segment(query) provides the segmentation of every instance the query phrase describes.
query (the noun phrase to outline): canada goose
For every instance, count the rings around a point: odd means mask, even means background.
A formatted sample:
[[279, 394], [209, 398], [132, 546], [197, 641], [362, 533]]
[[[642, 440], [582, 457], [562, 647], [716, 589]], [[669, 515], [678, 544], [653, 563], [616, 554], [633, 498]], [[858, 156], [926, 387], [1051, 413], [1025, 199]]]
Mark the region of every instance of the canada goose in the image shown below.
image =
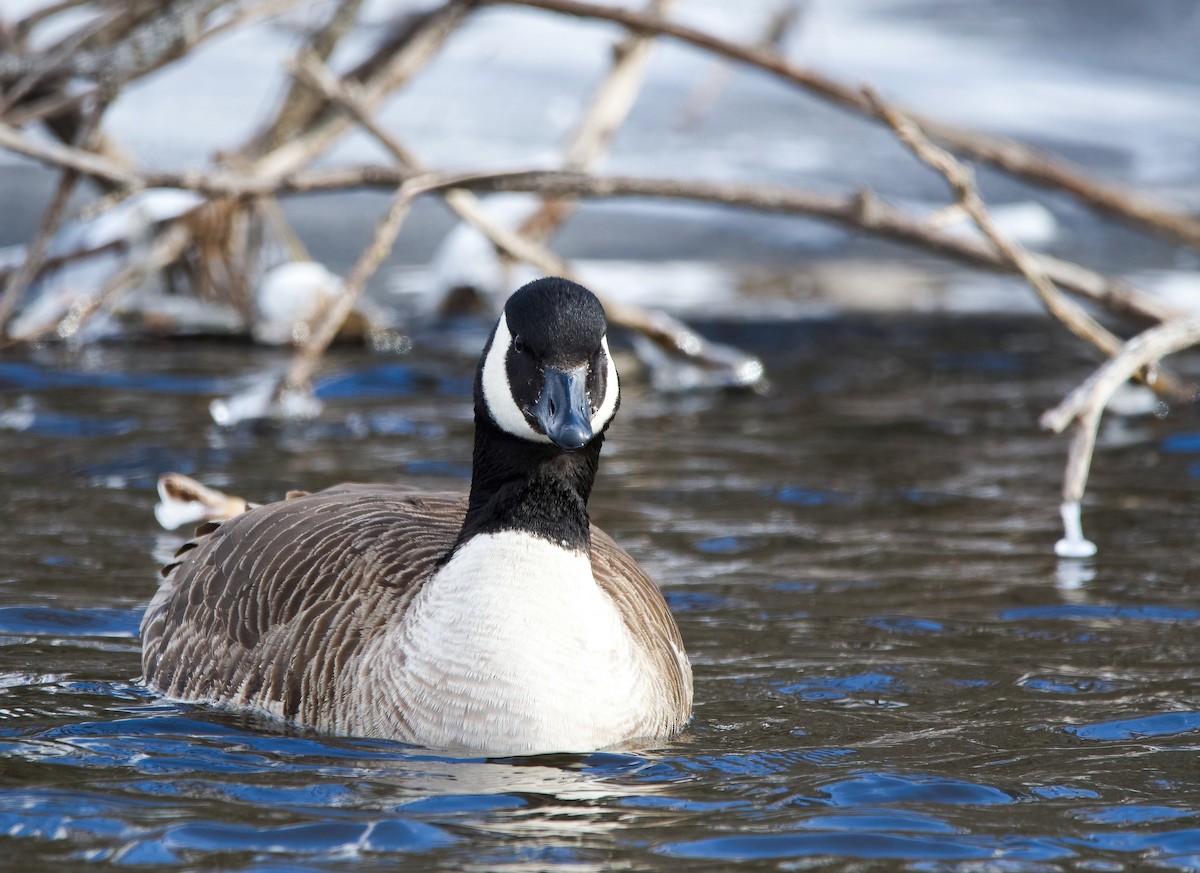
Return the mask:
[[144, 678], [148, 686], [172, 697], [254, 710], [336, 733], [390, 738], [435, 748], [504, 754], [583, 751], [662, 740], [678, 732], [690, 717], [693, 678], [677, 627], [658, 589], [627, 553], [588, 520], [587, 505], [605, 432], [619, 405], [618, 377], [608, 348], [604, 310], [589, 290], [561, 278], [530, 282], [509, 299], [483, 351], [474, 384], [475, 439], [470, 496], [423, 492], [387, 485], [346, 485], [250, 509], [226, 521], [207, 523], [177, 554], [141, 621]]

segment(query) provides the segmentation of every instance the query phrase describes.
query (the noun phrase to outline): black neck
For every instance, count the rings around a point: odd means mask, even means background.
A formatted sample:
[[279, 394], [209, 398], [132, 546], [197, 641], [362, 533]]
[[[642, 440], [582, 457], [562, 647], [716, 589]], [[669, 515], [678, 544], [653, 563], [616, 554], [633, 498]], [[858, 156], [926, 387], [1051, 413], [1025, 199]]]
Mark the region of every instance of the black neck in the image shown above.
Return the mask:
[[564, 451], [549, 443], [536, 443], [510, 435], [493, 422], [481, 403], [477, 401], [475, 416], [475, 439], [471, 488], [468, 510], [455, 547], [477, 534], [514, 530], [526, 532], [559, 545], [586, 552], [590, 545], [587, 504], [597, 470], [603, 435], [599, 435], [579, 451]]

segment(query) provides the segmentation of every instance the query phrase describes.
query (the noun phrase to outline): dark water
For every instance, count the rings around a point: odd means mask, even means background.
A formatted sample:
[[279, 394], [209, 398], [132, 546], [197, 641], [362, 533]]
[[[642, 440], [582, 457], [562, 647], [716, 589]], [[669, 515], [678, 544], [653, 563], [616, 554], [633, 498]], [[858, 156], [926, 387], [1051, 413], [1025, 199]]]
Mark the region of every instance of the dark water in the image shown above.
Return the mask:
[[406, 480], [441, 488], [467, 485], [470, 356], [423, 345], [399, 360], [339, 351], [322, 386], [327, 411], [314, 423], [220, 431], [208, 422], [206, 402], [283, 359], [275, 353], [207, 344], [7, 352], [0, 363], [0, 866], [39, 872], [107, 865], [154, 870], [590, 870], [713, 869], [988, 871], [1200, 869], [1200, 602], [1196, 524], [1200, 423], [1187, 411], [1107, 428], [1084, 517], [1101, 555], [1086, 566], [1060, 566], [1051, 555], [1064, 444], [1035, 430], [1035, 417], [1088, 369], [1073, 344], [1039, 322], [808, 323], [724, 327], [718, 336], [761, 352], [774, 378], [770, 395], [655, 398], [629, 373], [625, 401], [603, 463], [593, 513], [661, 581], [695, 662], [697, 710], [689, 732], [661, 751], [503, 760], [464, 760], [384, 742], [315, 736], [262, 721], [161, 701], [138, 687], [138, 615], [154, 589], [157, 563], [180, 539], [155, 528], [153, 479], [172, 468], [259, 499], [348, 479]]

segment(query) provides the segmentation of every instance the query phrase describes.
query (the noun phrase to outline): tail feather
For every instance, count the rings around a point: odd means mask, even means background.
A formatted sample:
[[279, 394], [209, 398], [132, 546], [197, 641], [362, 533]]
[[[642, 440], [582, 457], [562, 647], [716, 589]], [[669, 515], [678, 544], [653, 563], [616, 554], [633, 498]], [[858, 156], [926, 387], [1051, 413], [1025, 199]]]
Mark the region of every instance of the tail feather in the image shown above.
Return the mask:
[[177, 473], [167, 473], [159, 477], [157, 488], [160, 500], [155, 509], [155, 516], [160, 525], [169, 530], [173, 530], [185, 524], [206, 521], [222, 521], [240, 514], [256, 506], [243, 498], [226, 494], [218, 490], [203, 485], [190, 477]]

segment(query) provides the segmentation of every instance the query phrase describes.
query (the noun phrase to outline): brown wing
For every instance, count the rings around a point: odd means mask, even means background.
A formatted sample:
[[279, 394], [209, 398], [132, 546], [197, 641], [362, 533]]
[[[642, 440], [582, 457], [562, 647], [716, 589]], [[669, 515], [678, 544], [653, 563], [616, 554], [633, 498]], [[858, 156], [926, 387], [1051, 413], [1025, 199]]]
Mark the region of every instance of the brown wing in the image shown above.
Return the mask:
[[602, 589], [613, 599], [635, 639], [643, 641], [660, 667], [664, 690], [669, 694], [674, 720], [662, 726], [662, 734], [677, 732], [690, 717], [693, 694], [692, 672], [677, 625], [659, 589], [630, 555], [602, 530], [593, 525], [591, 529], [591, 544], [590, 555], [594, 577]]
[[150, 686], [176, 698], [254, 706], [308, 724], [335, 728], [339, 709], [338, 680], [366, 644], [395, 620], [456, 538], [465, 510], [464, 497], [381, 487], [343, 486], [261, 507], [224, 522], [200, 527], [197, 538], [180, 549], [177, 563], [164, 568], [164, 581], [142, 620], [144, 677]]

